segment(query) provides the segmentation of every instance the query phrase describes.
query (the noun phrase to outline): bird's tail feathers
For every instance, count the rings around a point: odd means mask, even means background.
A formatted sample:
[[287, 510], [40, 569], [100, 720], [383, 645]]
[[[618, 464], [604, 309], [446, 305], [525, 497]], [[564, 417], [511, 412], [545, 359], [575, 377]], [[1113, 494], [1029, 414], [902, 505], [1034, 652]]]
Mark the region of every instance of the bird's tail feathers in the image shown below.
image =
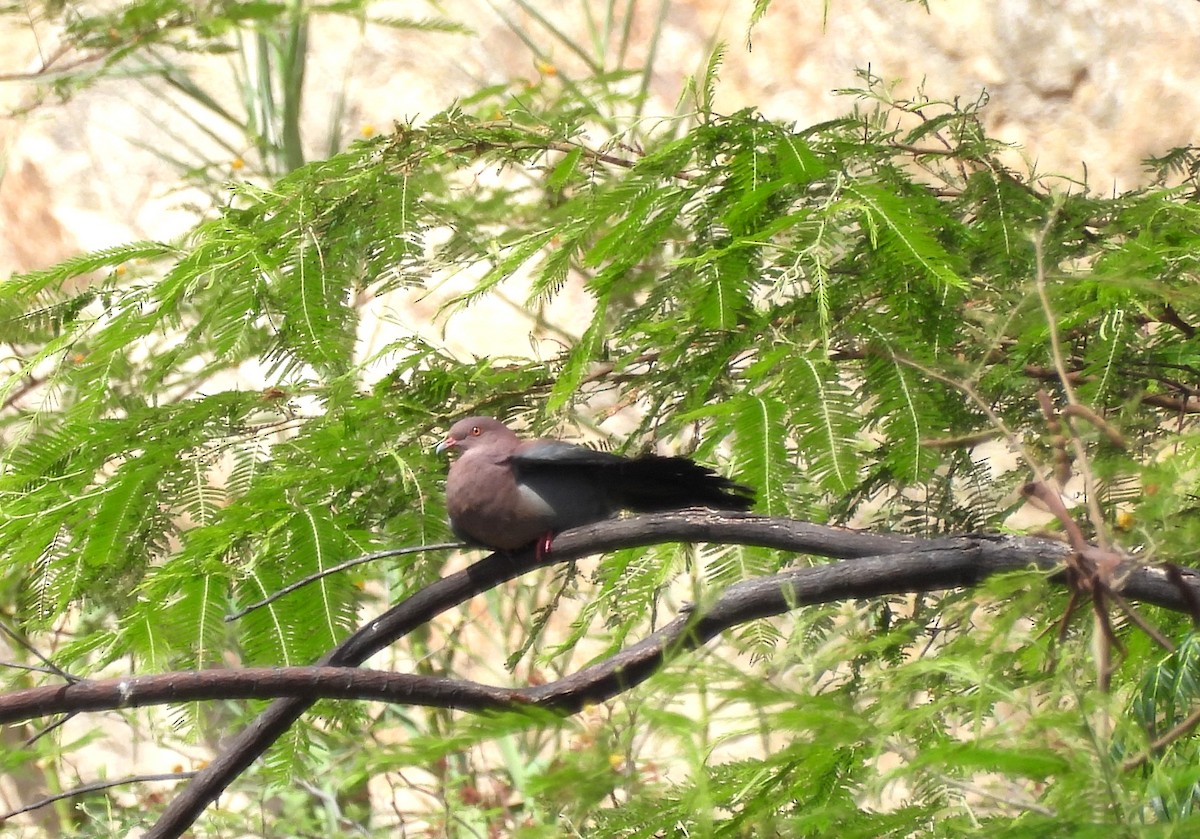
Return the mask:
[[745, 511], [753, 506], [755, 493], [753, 489], [722, 476], [710, 469], [685, 458], [654, 455], [643, 455], [614, 465], [616, 474], [612, 475], [611, 489], [621, 497], [621, 506], [636, 512], [659, 512], [695, 506], [707, 507], [715, 509]]

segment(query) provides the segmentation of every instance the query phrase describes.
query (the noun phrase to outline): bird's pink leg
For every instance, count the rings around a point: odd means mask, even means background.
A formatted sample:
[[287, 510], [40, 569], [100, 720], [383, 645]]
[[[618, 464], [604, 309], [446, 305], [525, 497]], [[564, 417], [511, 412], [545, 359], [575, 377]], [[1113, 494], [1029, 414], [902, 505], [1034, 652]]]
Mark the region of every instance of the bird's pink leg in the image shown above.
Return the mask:
[[551, 547], [554, 534], [553, 531], [548, 531], [540, 536], [535, 544], [535, 559], [539, 562], [548, 557], [551, 552]]

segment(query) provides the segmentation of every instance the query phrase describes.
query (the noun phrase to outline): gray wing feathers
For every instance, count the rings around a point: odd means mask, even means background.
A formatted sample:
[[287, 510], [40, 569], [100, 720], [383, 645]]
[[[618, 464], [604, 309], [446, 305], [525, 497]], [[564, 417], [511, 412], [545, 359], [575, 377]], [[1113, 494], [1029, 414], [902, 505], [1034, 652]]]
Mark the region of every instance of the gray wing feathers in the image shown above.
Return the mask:
[[522, 445], [510, 458], [510, 462], [517, 470], [536, 469], [541, 466], [568, 465], [586, 465], [611, 466], [626, 460], [618, 455], [573, 444], [550, 440], [536, 440]]

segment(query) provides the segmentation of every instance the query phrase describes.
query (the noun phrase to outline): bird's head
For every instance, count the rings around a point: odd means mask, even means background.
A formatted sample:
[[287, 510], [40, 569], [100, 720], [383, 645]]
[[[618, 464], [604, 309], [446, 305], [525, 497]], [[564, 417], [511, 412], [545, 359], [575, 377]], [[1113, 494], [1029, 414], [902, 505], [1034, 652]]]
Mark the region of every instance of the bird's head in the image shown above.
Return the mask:
[[439, 453], [452, 449], [465, 453], [474, 448], [503, 443], [511, 444], [516, 442], [517, 438], [514, 432], [498, 420], [490, 417], [476, 416], [460, 420], [451, 427], [446, 437], [434, 449]]

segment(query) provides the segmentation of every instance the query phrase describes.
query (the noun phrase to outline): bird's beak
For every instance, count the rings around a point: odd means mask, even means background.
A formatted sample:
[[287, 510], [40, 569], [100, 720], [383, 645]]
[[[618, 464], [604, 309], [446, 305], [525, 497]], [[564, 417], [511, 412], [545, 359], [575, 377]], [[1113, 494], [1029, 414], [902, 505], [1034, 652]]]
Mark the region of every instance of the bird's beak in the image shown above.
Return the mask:
[[449, 449], [457, 447], [458, 443], [454, 438], [448, 436], [437, 444], [435, 447], [435, 451], [438, 455]]

